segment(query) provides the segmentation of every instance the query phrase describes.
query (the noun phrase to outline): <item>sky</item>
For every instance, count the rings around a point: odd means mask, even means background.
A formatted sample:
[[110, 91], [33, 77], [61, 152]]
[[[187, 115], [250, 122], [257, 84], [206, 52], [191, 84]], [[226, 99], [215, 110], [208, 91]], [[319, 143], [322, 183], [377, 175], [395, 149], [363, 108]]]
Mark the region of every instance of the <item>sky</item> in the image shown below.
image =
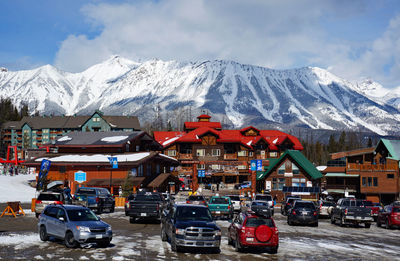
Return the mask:
[[2, 0], [0, 4], [0, 66], [13, 70], [33, 69], [46, 64], [51, 64], [62, 70], [70, 72], [80, 72], [115, 55], [119, 55], [137, 62], [153, 59], [185, 61], [200, 61], [221, 59], [276, 69], [289, 69], [310, 66], [320, 67], [348, 80], [357, 81], [368, 78], [378, 82], [387, 88], [400, 87], [400, 1], [394, 0], [324, 0], [245, 0], [139, 0], [131, 1], [67, 0], [37, 0], [33, 1], [13, 0]]

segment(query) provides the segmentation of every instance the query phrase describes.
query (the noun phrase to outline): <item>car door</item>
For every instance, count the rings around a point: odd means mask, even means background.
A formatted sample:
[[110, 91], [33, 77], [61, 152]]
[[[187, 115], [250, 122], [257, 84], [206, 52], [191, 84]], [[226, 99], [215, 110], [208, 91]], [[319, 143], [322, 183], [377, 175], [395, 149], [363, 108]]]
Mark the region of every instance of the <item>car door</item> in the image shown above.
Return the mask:
[[56, 235], [56, 222], [55, 222], [57, 214], [57, 207], [50, 207], [48, 211], [46, 223], [46, 227], [47, 233], [52, 235]]
[[171, 207], [171, 208], [167, 215], [165, 225], [167, 227], [165, 227], [167, 235], [170, 238], [172, 238], [172, 232], [174, 228], [174, 221], [176, 210], [176, 208], [175, 207]]
[[[65, 230], [67, 219], [65, 210], [61, 208], [57, 208], [57, 211], [56, 218], [54, 221], [54, 234], [58, 237], [63, 238], [65, 235]], [[60, 219], [62, 218], [63, 220]]]

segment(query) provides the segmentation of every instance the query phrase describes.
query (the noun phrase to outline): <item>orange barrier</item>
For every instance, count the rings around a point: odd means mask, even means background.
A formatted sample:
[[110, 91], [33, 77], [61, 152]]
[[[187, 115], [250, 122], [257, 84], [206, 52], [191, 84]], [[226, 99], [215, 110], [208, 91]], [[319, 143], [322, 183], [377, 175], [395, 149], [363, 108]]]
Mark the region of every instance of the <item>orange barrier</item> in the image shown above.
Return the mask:
[[2, 213], [0, 217], [3, 217], [4, 215], [8, 216], [11, 215], [15, 217], [18, 215], [22, 215], [25, 216], [25, 214], [23, 210], [19, 201], [15, 201], [17, 202], [7, 202], [7, 206], [5, 210]]
[[35, 210], [36, 198], [32, 198], [31, 205], [31, 210], [34, 214]]
[[115, 200], [115, 207], [124, 207], [125, 203], [125, 197], [116, 197]]

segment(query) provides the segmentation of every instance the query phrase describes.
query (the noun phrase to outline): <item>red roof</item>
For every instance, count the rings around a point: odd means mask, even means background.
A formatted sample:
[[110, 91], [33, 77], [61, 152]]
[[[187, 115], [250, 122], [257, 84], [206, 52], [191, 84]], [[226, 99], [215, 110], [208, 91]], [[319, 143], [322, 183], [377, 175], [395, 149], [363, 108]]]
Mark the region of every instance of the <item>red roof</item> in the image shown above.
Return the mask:
[[188, 130], [196, 129], [202, 127], [207, 127], [215, 129], [221, 129], [222, 127], [220, 122], [213, 122], [201, 121], [199, 122], [185, 122], [184, 124], [184, 128]]
[[201, 119], [210, 119], [211, 117], [211, 116], [204, 114], [201, 115], [196, 118]]

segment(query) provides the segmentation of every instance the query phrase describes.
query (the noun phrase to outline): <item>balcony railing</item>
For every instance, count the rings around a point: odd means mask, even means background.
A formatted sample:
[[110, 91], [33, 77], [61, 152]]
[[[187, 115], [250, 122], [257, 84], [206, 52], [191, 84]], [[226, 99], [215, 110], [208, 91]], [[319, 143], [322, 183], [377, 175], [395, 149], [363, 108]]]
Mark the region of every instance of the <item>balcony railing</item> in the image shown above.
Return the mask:
[[352, 163], [348, 163], [347, 166], [347, 170], [360, 171], [368, 172], [383, 171], [396, 171], [398, 168], [397, 164], [393, 163], [379, 164], [364, 164]]
[[358, 185], [350, 184], [342, 185], [344, 184], [326, 184], [325, 189], [338, 189], [343, 190], [347, 189], [348, 190], [353, 190], [357, 191], [358, 189]]
[[178, 159], [181, 160], [189, 160], [193, 159], [193, 155], [191, 154], [184, 154], [180, 153], [178, 156]]
[[236, 153], [234, 154], [224, 154], [224, 159], [227, 160], [237, 160], [237, 158], [238, 158]]

